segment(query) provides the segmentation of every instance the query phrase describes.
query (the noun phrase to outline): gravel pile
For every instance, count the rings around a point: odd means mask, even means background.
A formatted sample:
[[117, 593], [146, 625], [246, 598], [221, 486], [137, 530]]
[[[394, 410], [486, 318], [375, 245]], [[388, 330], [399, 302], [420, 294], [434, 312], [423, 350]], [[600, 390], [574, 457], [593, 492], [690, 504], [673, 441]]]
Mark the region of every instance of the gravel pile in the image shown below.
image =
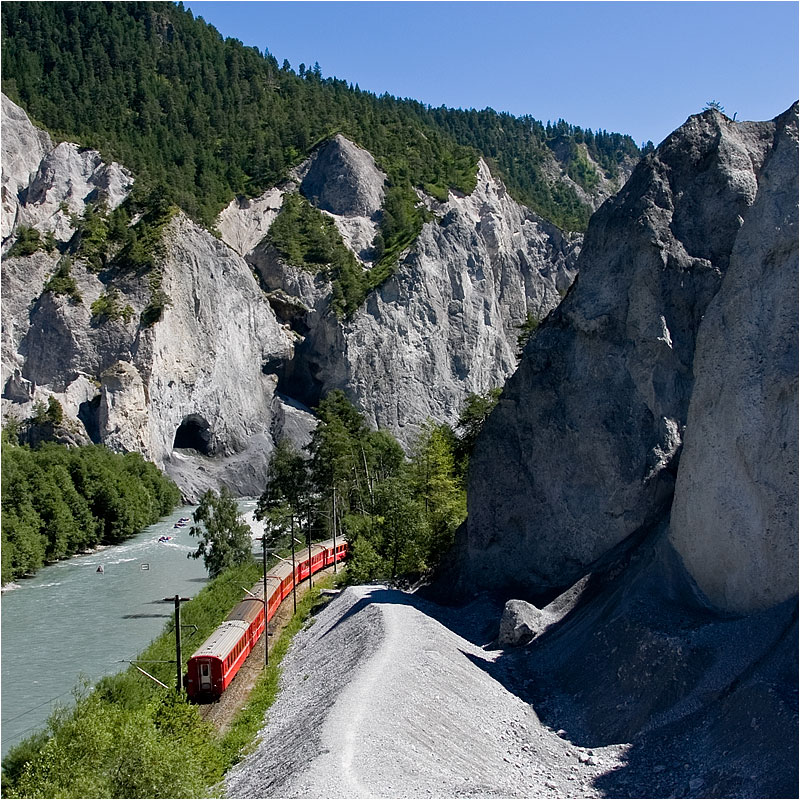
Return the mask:
[[497, 627], [496, 609], [473, 607], [448, 620], [448, 612], [411, 594], [380, 586], [350, 587], [320, 612], [311, 625], [297, 636], [284, 662], [281, 694], [269, 714], [258, 748], [226, 779], [227, 794], [233, 797], [593, 797], [604, 796], [594, 785], [596, 777], [622, 766], [628, 746], [615, 744], [593, 749], [578, 747], [541, 723], [534, 710], [493, 676], [500, 651], [482, 648], [489, 630]]

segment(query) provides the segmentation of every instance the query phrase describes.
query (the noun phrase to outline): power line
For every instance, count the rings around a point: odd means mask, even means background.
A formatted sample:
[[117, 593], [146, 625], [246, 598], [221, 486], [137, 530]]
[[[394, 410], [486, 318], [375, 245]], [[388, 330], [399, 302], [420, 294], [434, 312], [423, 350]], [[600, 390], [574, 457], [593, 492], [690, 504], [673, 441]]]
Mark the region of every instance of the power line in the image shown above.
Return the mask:
[[2, 720], [2, 724], [4, 725], [19, 719], [35, 710], [44, 706], [68, 694], [72, 694], [72, 690], [70, 689], [33, 707], [10, 719], [6, 719]]

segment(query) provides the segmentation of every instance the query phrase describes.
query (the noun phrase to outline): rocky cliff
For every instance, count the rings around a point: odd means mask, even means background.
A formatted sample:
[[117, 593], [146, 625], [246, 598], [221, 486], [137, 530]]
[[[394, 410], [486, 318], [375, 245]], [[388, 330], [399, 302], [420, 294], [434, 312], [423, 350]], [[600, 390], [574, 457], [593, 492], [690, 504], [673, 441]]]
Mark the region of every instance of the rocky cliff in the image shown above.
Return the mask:
[[[262, 242], [246, 255], [272, 294], [275, 310], [303, 336], [294, 360], [285, 366], [282, 379], [287, 392], [310, 404], [332, 389], [343, 389], [376, 427], [389, 428], [408, 445], [426, 418], [454, 423], [467, 392], [482, 393], [503, 383], [516, 367], [518, 328], [530, 316], [539, 320], [557, 305], [573, 280], [581, 236], [568, 236], [514, 201], [481, 161], [476, 190], [469, 196], [450, 195], [444, 204], [420, 195], [434, 219], [425, 224], [416, 243], [402, 256], [395, 274], [368, 297], [366, 304], [351, 320], [339, 320], [328, 309], [332, 287], [324, 280], [287, 266], [269, 244]], [[338, 136], [298, 171], [296, 185], [312, 202], [332, 217], [346, 242], [368, 270], [371, 266], [369, 245], [376, 232], [384, 179], [370, 155]]]
[[[502, 580], [531, 594], [545, 594], [574, 583], [603, 553], [668, 516], [688, 423], [693, 437], [711, 417], [709, 398], [728, 386], [727, 419], [715, 414], [713, 426], [737, 448], [737, 428], [778, 447], [769, 460], [770, 477], [744, 467], [754, 453], [727, 462], [715, 478], [735, 495], [744, 483], [793, 487], [791, 461], [796, 451], [796, 433], [789, 435], [796, 406], [796, 319], [767, 298], [796, 297], [796, 206], [788, 202], [797, 154], [794, 110], [770, 123], [737, 123], [711, 111], [691, 118], [638, 166], [625, 187], [593, 216], [578, 263], [579, 277], [565, 300], [539, 329], [479, 441], [472, 465], [463, 556], [464, 581], [491, 586]], [[791, 517], [778, 510], [783, 522], [770, 531], [777, 559], [793, 570], [796, 532]], [[766, 439], [767, 416], [756, 436], [754, 415], [777, 414], [787, 421]], [[685, 490], [706, 491], [705, 477], [683, 477]], [[729, 373], [722, 367], [720, 349], [727, 349], [739, 368]], [[696, 521], [689, 536], [674, 533], [675, 542], [697, 537]], [[767, 503], [778, 508], [778, 488]], [[759, 295], [748, 299], [743, 284]], [[690, 422], [689, 407], [693, 398], [695, 420]]]
[[[365, 271], [373, 267], [372, 244], [382, 211], [385, 178], [371, 155], [340, 135], [323, 144], [279, 186], [254, 199], [237, 198], [218, 218], [216, 237], [179, 214], [166, 226], [158, 269], [145, 274], [112, 266], [95, 273], [74, 250], [74, 220], [90, 202], [113, 208], [123, 202], [134, 182], [124, 167], [104, 164], [96, 152], [53, 141], [32, 125], [22, 110], [3, 97], [3, 414], [29, 417], [35, 402], [56, 396], [80, 439], [103, 442], [118, 450], [138, 450], [168, 470], [191, 500], [206, 487], [225, 484], [241, 495], [261, 492], [265, 467], [276, 437], [287, 434], [304, 443], [314, 422], [304, 409], [333, 388], [343, 389], [375, 425], [391, 429], [408, 445], [426, 418], [454, 422], [466, 395], [501, 385], [516, 367], [518, 326], [531, 316], [540, 320], [558, 303], [573, 279], [581, 236], [568, 236], [515, 202], [481, 162], [476, 190], [469, 196], [450, 195], [444, 204], [419, 194], [431, 217], [417, 241], [401, 257], [396, 273], [369, 296], [365, 305], [346, 321], [330, 310], [331, 286], [323, 277], [289, 267], [264, 239], [288, 192], [299, 191], [331, 219]], [[58, 247], [25, 256], [8, 256], [22, 225], [53, 233]], [[75, 296], [54, 291], [48, 283], [58, 268], [62, 251], [71, 253]], [[163, 313], [153, 325], [141, 321], [155, 287], [167, 298]], [[113, 296], [118, 313], [97, 315], [92, 306]]]
[[[478, 441], [470, 467], [468, 516], [438, 591], [469, 596], [476, 588], [534, 603], [519, 647], [509, 647], [496, 670], [553, 730], [577, 745], [597, 747], [629, 742], [624, 765], [597, 780], [606, 796], [666, 796], [714, 797], [793, 796], [797, 788], [798, 334], [798, 105], [768, 123], [736, 123], [712, 110], [691, 118], [638, 166], [625, 187], [593, 216], [578, 263], [579, 274], [567, 297], [538, 329]], [[505, 645], [525, 603], [509, 601], [500, 631]]]

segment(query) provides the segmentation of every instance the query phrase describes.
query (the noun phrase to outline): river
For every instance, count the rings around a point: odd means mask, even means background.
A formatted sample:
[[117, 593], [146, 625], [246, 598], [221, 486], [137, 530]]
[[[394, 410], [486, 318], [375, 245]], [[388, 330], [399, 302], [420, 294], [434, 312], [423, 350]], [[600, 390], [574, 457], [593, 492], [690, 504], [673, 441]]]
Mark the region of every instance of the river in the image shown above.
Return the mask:
[[[163, 629], [175, 606], [162, 600], [167, 596], [195, 596], [208, 581], [202, 559], [186, 558], [196, 547], [197, 539], [189, 535], [189, 525], [178, 530], [173, 527], [180, 517], [189, 517], [194, 508], [186, 506], [177, 510], [123, 544], [46, 566], [32, 578], [18, 580], [16, 587], [3, 592], [1, 604], [2, 630], [2, 753], [44, 725], [55, 703], [70, 704], [72, 689], [83, 674], [92, 682], [103, 676], [123, 670]], [[240, 500], [239, 509], [250, 522], [255, 500]], [[158, 542], [160, 536], [172, 536], [168, 542]]]

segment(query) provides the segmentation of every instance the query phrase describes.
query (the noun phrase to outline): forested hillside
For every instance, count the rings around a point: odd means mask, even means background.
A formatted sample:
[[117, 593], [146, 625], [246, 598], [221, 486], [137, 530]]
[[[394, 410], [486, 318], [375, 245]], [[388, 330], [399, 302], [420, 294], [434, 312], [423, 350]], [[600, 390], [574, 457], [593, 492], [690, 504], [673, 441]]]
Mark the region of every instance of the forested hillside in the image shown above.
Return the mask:
[[454, 428], [427, 420], [407, 460], [398, 441], [386, 430], [371, 431], [363, 416], [340, 391], [332, 391], [316, 409], [320, 421], [307, 448], [309, 459], [286, 440], [279, 443], [271, 458], [266, 489], [259, 501], [256, 517], [263, 520], [275, 546], [291, 547], [291, 536], [303, 530], [315, 540], [343, 534], [349, 543], [348, 582], [359, 583], [380, 579], [415, 578], [433, 569], [452, 545], [454, 534], [466, 515], [465, 485], [469, 459], [478, 434], [501, 392], [497, 388], [483, 396], [469, 395]]
[[297, 68], [221, 35], [178, 3], [7, 3], [2, 6], [2, 70], [4, 91], [52, 134], [95, 148], [133, 169], [142, 184], [170, 186], [174, 201], [196, 219], [211, 227], [219, 210], [236, 194], [254, 196], [276, 183], [320, 141], [339, 131], [373, 153], [390, 180], [382, 229], [387, 252], [402, 245], [421, 227], [414, 186], [443, 198], [450, 187], [467, 193], [473, 188], [478, 154], [492, 162], [516, 198], [565, 229], [583, 230], [591, 211], [569, 184], [545, 179], [544, 167], [557, 150], [570, 177], [590, 192], [599, 178], [579, 143], [610, 177], [624, 158], [637, 158], [640, 152], [630, 136], [580, 130], [561, 120], [554, 125], [494, 112], [433, 109], [413, 101], [364, 92], [344, 81], [322, 75], [319, 65]]

